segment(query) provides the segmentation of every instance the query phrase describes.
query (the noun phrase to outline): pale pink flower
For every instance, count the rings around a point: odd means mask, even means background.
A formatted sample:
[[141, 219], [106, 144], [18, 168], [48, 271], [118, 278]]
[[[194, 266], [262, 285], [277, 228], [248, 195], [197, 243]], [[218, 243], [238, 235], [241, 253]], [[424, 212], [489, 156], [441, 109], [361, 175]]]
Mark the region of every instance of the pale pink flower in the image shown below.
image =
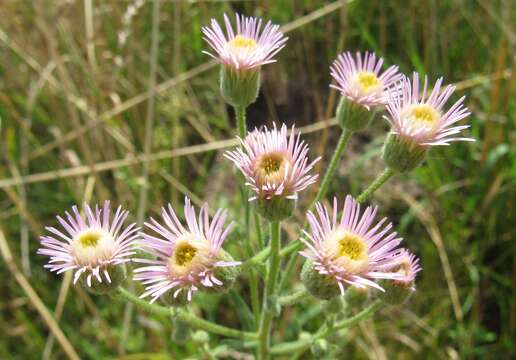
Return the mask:
[[419, 74], [414, 73], [412, 79], [404, 77], [400, 84], [393, 89], [394, 93], [389, 98], [389, 102], [386, 107], [390, 116], [383, 116], [391, 125], [391, 132], [401, 138], [420, 146], [447, 145], [453, 141], [476, 141], [467, 137], [455, 137], [455, 135], [470, 127], [469, 125], [452, 126], [457, 122], [469, 116], [470, 112], [463, 104], [465, 97], [462, 97], [445, 111], [445, 105], [455, 90], [455, 86], [448, 85], [441, 91], [443, 79], [442, 77], [437, 80], [432, 91], [428, 94], [428, 79], [425, 75], [422, 93], [420, 90]]
[[276, 62], [273, 58], [285, 45], [288, 38], [279, 30], [279, 26], [275, 25], [268, 21], [262, 29], [262, 19], [254, 17], [246, 17], [235, 13], [236, 27], [236, 31], [234, 31], [228, 16], [224, 13], [224, 21], [226, 29], [226, 34], [215, 19], [211, 19], [211, 27], [203, 27], [202, 30], [205, 40], [210, 46], [215, 53], [203, 52], [212, 57], [222, 64], [237, 70], [244, 70], [257, 68], [265, 64]]
[[350, 52], [346, 52], [339, 55], [330, 68], [332, 76], [337, 84], [330, 86], [340, 91], [342, 96], [346, 97], [350, 101], [364, 107], [368, 110], [374, 107], [386, 104], [388, 99], [386, 93], [387, 89], [401, 79], [403, 75], [398, 72], [398, 67], [393, 65], [382, 72], [383, 58], [377, 59], [375, 54], [366, 52], [364, 56], [358, 51], [355, 59]]
[[290, 199], [296, 199], [299, 192], [316, 182], [318, 175], [311, 175], [310, 172], [320, 157], [309, 163], [308, 155], [309, 149], [307, 144], [300, 139], [300, 134], [296, 135], [293, 126], [290, 137], [287, 133], [287, 128], [284, 123], [279, 131], [274, 123], [272, 130], [265, 127], [261, 130], [256, 129], [248, 134], [244, 140], [240, 139], [242, 146], [235, 150], [226, 152], [225, 156], [232, 161], [245, 176], [247, 185], [253, 190], [254, 194], [249, 200], [251, 201], [260, 198], [269, 200], [275, 197], [284, 197]]
[[415, 255], [411, 253], [406, 249], [401, 249], [399, 253], [395, 255], [397, 263], [390, 271], [391, 271], [399, 275], [399, 276], [395, 281], [404, 285], [411, 286], [412, 290], [416, 290], [413, 286], [414, 281], [418, 272], [422, 270], [419, 260]]
[[206, 202], [201, 208], [197, 217], [194, 207], [191, 204], [190, 199], [185, 198], [184, 210], [186, 226], [181, 223], [171, 205], [166, 208], [162, 208], [162, 218], [163, 224], [151, 218], [146, 227], [154, 231], [156, 235], [142, 233], [143, 238], [140, 244], [143, 250], [156, 258], [154, 259], [134, 259], [135, 262], [147, 264], [136, 269], [134, 279], [142, 281], [147, 290], [139, 297], [144, 298], [151, 295], [151, 303], [169, 291], [173, 291], [173, 297], [177, 298], [181, 291], [186, 291], [188, 301], [190, 301], [194, 292], [201, 288], [206, 288], [223, 285], [222, 281], [214, 275], [214, 270], [218, 267], [237, 266], [241, 262], [233, 261], [223, 261], [219, 259], [219, 252], [224, 241], [233, 227], [234, 222], [224, 227], [228, 211], [219, 209], [210, 221]]
[[377, 207], [368, 206], [362, 214], [359, 205], [349, 194], [346, 198], [340, 221], [337, 215], [338, 210], [337, 199], [333, 200], [333, 210], [329, 210], [320, 203], [315, 204], [319, 220], [310, 210], [306, 213], [312, 232], [304, 232], [308, 239], [302, 239], [308, 248], [299, 253], [311, 261], [315, 270], [321, 274], [333, 278], [344, 295], [346, 285], [360, 288], [372, 287], [384, 291], [384, 289], [374, 281], [381, 279], [397, 280], [402, 278], [401, 274], [394, 273], [390, 269], [399, 264], [400, 252], [398, 246], [402, 241], [392, 229], [392, 223], [385, 224], [388, 219], [384, 218], [378, 222], [373, 222], [377, 212]]
[[129, 213], [119, 205], [110, 223], [110, 201], [105, 201], [103, 207], [95, 206], [95, 213], [87, 203], [83, 205], [84, 218], [79, 212], [77, 206], [72, 206], [72, 214], [65, 212], [66, 220], [58, 215], [57, 219], [62, 227], [62, 231], [50, 226], [45, 229], [53, 235], [41, 236], [41, 247], [36, 253], [50, 257], [49, 263], [45, 265], [50, 271], [60, 273], [69, 270], [75, 270], [73, 281], [74, 285], [84, 273], [86, 277], [86, 284], [91, 287], [93, 278], [100, 283], [104, 281], [111, 283], [109, 272], [111, 266], [116, 266], [130, 261], [129, 256], [135, 254], [133, 247], [138, 237], [137, 233], [139, 229], [134, 222], [122, 230], [123, 225]]

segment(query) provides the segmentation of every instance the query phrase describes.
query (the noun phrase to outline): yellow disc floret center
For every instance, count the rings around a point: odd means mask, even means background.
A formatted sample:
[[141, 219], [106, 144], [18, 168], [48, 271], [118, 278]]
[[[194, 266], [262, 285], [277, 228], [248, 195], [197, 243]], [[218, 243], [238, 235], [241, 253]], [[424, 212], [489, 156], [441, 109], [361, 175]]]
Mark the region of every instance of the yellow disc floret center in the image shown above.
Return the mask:
[[365, 91], [369, 91], [370, 89], [378, 87], [381, 83], [377, 76], [374, 73], [370, 72], [360, 72], [357, 77], [358, 82], [362, 87]]
[[174, 256], [176, 264], [181, 265], [179, 266], [184, 266], [191, 262], [196, 255], [198, 250], [195, 247], [188, 243], [182, 243], [176, 248]]
[[383, 91], [383, 84], [381, 80], [377, 76], [375, 73], [367, 71], [361, 71], [356, 74], [354, 78], [354, 86], [355, 90], [359, 95], [364, 96], [370, 95], [373, 93], [378, 93]]
[[77, 240], [80, 245], [84, 247], [96, 247], [102, 237], [102, 233], [98, 231], [87, 231], [79, 235]]
[[339, 241], [339, 258], [344, 256], [352, 260], [361, 260], [367, 257], [367, 253], [365, 244], [363, 240], [358, 236], [351, 234], [345, 234]]
[[257, 179], [259, 183], [264, 184], [273, 183], [271, 184], [276, 184], [282, 181], [284, 177], [288, 161], [284, 155], [276, 153], [269, 153], [263, 155], [257, 161], [255, 167], [255, 174]]
[[366, 271], [369, 265], [369, 256], [368, 247], [363, 237], [344, 229], [340, 229], [328, 235], [322, 245], [323, 248], [328, 257], [331, 258], [335, 265], [342, 270], [351, 274], [358, 274], [364, 271]]
[[431, 106], [427, 104], [417, 104], [419, 105], [414, 105], [407, 109], [407, 115], [411, 117], [415, 121], [428, 125], [432, 126], [436, 124], [440, 118], [440, 113], [435, 109]]
[[168, 267], [173, 276], [185, 276], [188, 274], [194, 273], [202, 270], [209, 261], [210, 255], [210, 244], [204, 237], [191, 233], [189, 234], [185, 234], [176, 240], [175, 247], [168, 260]]
[[255, 48], [257, 44], [255, 40], [253, 39], [239, 34], [229, 41], [229, 44], [232, 48], [237, 49], [242, 49], [251, 50]]
[[111, 258], [115, 250], [116, 246], [115, 240], [110, 233], [99, 228], [88, 228], [76, 234], [72, 242], [70, 251], [78, 265], [95, 267], [102, 264]]

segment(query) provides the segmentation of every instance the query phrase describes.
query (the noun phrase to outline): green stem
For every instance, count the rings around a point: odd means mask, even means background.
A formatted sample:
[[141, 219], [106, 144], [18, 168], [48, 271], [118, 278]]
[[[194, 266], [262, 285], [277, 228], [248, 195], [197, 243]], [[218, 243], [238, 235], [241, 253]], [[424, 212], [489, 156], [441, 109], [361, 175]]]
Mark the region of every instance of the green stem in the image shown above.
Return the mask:
[[324, 325], [310, 338], [291, 342], [287, 342], [279, 344], [273, 347], [270, 352], [275, 355], [288, 354], [294, 352], [308, 349], [315, 340], [326, 337], [331, 331], [336, 331], [353, 326], [370, 317], [380, 308], [382, 304], [380, 300], [377, 300], [357, 314], [349, 318], [336, 323], [331, 329]]
[[396, 173], [393, 170], [388, 167], [386, 167], [382, 173], [359, 195], [356, 200], [358, 203], [362, 203], [369, 199], [370, 196], [390, 178]]
[[[283, 274], [280, 280], [278, 287], [278, 292], [281, 292], [284, 287], [291, 276], [296, 264], [299, 257], [297, 256], [292, 256], [288, 258], [288, 261], [284, 271], [282, 271]], [[280, 253], [280, 257], [283, 257], [281, 251]]]
[[[259, 285], [258, 279], [255, 270], [255, 269], [250, 268], [250, 289], [251, 303], [255, 319], [256, 324], [258, 324], [260, 320], [260, 308]], [[263, 249], [264, 245], [263, 240], [260, 215], [255, 210], [253, 213], [254, 217], [254, 221], [256, 232], [256, 237], [257, 243], [253, 245], [255, 245], [254, 249]]]
[[262, 231], [261, 220], [259, 213], [256, 211], [254, 211], [254, 219], [256, 231], [256, 235], [257, 239], [258, 249], [263, 249], [264, 247], [264, 243]]
[[254, 318], [256, 324], [258, 324], [260, 315], [260, 311], [259, 290], [259, 284], [257, 275], [254, 269], [249, 269], [249, 281], [251, 301], [251, 305]]
[[258, 358], [263, 360], [268, 358], [270, 338], [271, 326], [274, 313], [270, 303], [271, 298], [274, 296], [275, 292], [276, 283], [278, 275], [280, 262], [280, 232], [281, 230], [279, 221], [272, 221], [270, 224], [271, 239], [270, 243], [271, 255], [269, 261], [269, 266], [266, 280], [266, 284], [263, 296], [262, 310], [258, 335], [259, 342], [258, 347]]
[[295, 304], [301, 301], [306, 298], [309, 294], [307, 292], [305, 288], [303, 288], [291, 294], [279, 297], [278, 302], [280, 305], [287, 306]]
[[125, 299], [129, 301], [151, 313], [162, 316], [175, 316], [180, 320], [194, 328], [201, 329], [216, 334], [229, 337], [250, 340], [254, 340], [258, 337], [255, 333], [247, 332], [222, 326], [200, 318], [195, 315], [184, 310], [172, 307], [166, 307], [153, 304], [141, 299], [132, 293], [123, 288], [119, 287], [119, 294]]
[[245, 138], [246, 134], [246, 108], [241, 106], [235, 106], [234, 109], [237, 123], [238, 133], [239, 137], [243, 140]]
[[320, 201], [326, 194], [328, 190], [329, 186], [341, 157], [342, 153], [345, 148], [348, 141], [353, 133], [349, 130], [343, 129], [337, 144], [337, 146], [333, 154], [320, 186], [315, 198], [311, 204], [310, 209], [314, 206], [316, 202]]
[[[271, 250], [270, 246], [267, 246], [258, 253], [252, 257], [248, 259], [242, 264], [242, 268], [245, 269], [260, 263], [267, 259], [270, 255]], [[291, 242], [280, 251], [280, 257], [282, 258], [296, 251], [301, 249], [302, 244], [300, 240], [296, 240]]]
[[[365, 201], [380, 187], [391, 177], [396, 173], [389, 168], [386, 168], [357, 198], [357, 202], [361, 203]], [[266, 247], [255, 255], [244, 262], [243, 267], [252, 266], [261, 262], [268, 258], [270, 254], [270, 247]], [[302, 244], [298, 239], [294, 241], [290, 242], [288, 246], [281, 250], [281, 257], [285, 257], [301, 248]], [[316, 199], [314, 202], [319, 198], [316, 195]], [[325, 174], [325, 178], [327, 177]]]
[[366, 308], [362, 310], [362, 311], [355, 315], [350, 318], [342, 320], [333, 325], [333, 330], [339, 330], [353, 326], [366, 319], [372, 316], [382, 306], [382, 302], [380, 300], [376, 300]]

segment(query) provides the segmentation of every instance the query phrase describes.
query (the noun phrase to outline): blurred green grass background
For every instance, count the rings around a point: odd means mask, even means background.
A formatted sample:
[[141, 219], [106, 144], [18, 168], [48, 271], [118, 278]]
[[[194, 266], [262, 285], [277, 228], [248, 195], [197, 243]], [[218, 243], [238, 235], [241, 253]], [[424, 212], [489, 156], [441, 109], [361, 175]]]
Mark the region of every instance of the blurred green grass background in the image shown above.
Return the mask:
[[[336, 94], [329, 89], [329, 65], [341, 50], [373, 50], [406, 73], [417, 71], [459, 86], [455, 98], [466, 95], [475, 143], [461, 143], [433, 150], [425, 165], [410, 174], [396, 177], [372, 198], [394, 222], [409, 247], [422, 259], [423, 271], [418, 280], [418, 290], [407, 307], [386, 310], [338, 340], [340, 346], [332, 358], [395, 359], [507, 359], [516, 355], [516, 217], [515, 102], [514, 68], [516, 36], [513, 0], [404, 0], [327, 2], [318, 0], [248, 1], [160, 1], [157, 59], [151, 58], [152, 0], [142, 1], [36, 1], [10, 0], [0, 2], [0, 104], [1, 130], [0, 223], [17, 266], [52, 313], [57, 308], [58, 325], [83, 359], [209, 359], [207, 353], [191, 341], [182, 347], [171, 340], [172, 323], [167, 319], [156, 319], [135, 308], [130, 318], [124, 305], [109, 298], [92, 296], [42, 269], [44, 258], [35, 255], [44, 226], [55, 224], [55, 216], [76, 203], [109, 199], [130, 209], [134, 220], [142, 207], [147, 215], [156, 215], [165, 202], [180, 203], [186, 194], [197, 203], [208, 199], [212, 208], [225, 205], [241, 224], [235, 178], [230, 163], [222, 158], [223, 140], [234, 137], [234, 116], [221, 99], [218, 88], [218, 73], [201, 50], [206, 49], [199, 29], [213, 18], [220, 20], [224, 12], [260, 16], [291, 27], [287, 47], [279, 54], [277, 63], [265, 67], [260, 98], [248, 111], [249, 128], [274, 121], [306, 127], [313, 157], [319, 152], [327, 163], [339, 133], [332, 122], [323, 122], [333, 116]], [[66, 359], [59, 344], [50, 345], [49, 330], [3, 260], [0, 264], [0, 359]], [[342, 199], [346, 193], [357, 194], [382, 168], [379, 152], [387, 127], [379, 118], [370, 129], [353, 137], [341, 163], [330, 193]], [[320, 324], [318, 303], [312, 302], [288, 311], [275, 331], [293, 341], [297, 329], [314, 330]], [[207, 318], [238, 327], [237, 294], [216, 297], [198, 297], [195, 304]], [[153, 119], [148, 177], [142, 175], [146, 120]], [[148, 112], [151, 61], [156, 60], [155, 113]], [[225, 341], [212, 338], [210, 346], [221, 351], [221, 358], [246, 358], [238, 352], [223, 353]], [[229, 238], [229, 249], [238, 255], [242, 226]], [[286, 226], [286, 233], [292, 240], [299, 232], [294, 219]], [[299, 204], [297, 216], [300, 220], [311, 195], [306, 193]], [[237, 291], [248, 301], [245, 273]], [[140, 200], [141, 187], [147, 188], [148, 200]]]

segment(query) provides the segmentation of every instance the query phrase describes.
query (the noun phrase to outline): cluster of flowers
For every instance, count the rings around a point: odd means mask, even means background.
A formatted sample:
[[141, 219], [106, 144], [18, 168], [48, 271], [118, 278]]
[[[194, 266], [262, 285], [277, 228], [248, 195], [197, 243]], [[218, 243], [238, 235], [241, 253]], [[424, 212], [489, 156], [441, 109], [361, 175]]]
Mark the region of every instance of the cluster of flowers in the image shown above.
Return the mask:
[[[187, 198], [184, 207], [185, 224], [181, 222], [170, 204], [162, 210], [162, 222], [152, 218], [144, 224], [149, 231], [143, 232], [134, 224], [123, 227], [128, 214], [119, 207], [111, 220], [109, 201], [94, 210], [85, 204], [82, 216], [76, 206], [65, 218], [57, 217], [63, 229], [47, 228], [50, 235], [42, 236], [40, 254], [50, 257], [47, 268], [58, 273], [75, 269], [74, 283], [82, 279], [86, 286], [100, 292], [120, 283], [124, 276], [124, 262], [133, 261], [143, 265], [134, 270], [134, 279], [142, 282], [146, 288], [141, 297], [150, 297], [152, 303], [159, 298], [190, 301], [195, 290], [225, 289], [235, 280], [238, 264], [221, 247], [233, 227], [233, 223], [225, 226], [227, 211], [219, 209], [210, 220], [207, 203], [197, 213]], [[446, 110], [445, 105], [455, 89], [450, 84], [443, 89], [441, 77], [430, 92], [426, 76], [421, 91], [418, 73], [408, 78], [393, 65], [382, 72], [383, 60], [370, 53], [353, 55], [347, 52], [338, 56], [330, 70], [336, 85], [330, 85], [341, 92], [337, 116], [344, 130], [354, 131], [364, 128], [375, 111], [387, 110], [384, 117], [392, 126], [384, 147], [383, 158], [387, 166], [396, 171], [409, 171], [421, 162], [430, 146], [449, 145], [451, 141], [472, 139], [455, 136], [469, 125], [454, 125], [469, 114], [461, 98]], [[304, 233], [303, 242], [307, 247], [300, 253], [306, 260], [301, 277], [308, 291], [319, 298], [327, 299], [345, 293], [348, 288], [375, 288], [382, 291], [393, 284], [413, 290], [415, 276], [421, 269], [418, 259], [406, 249], [400, 247], [401, 240], [386, 218], [376, 221], [378, 207], [368, 206], [362, 211], [359, 203], [352, 196], [346, 195], [340, 216], [336, 197], [331, 208], [319, 203], [307, 215], [310, 231]], [[289, 135], [286, 125], [254, 129], [240, 141], [242, 145], [224, 155], [243, 173], [252, 194], [249, 199], [266, 219], [279, 220], [290, 215], [299, 193], [316, 182], [318, 176], [311, 173], [318, 159], [309, 161], [309, 148], [292, 127]], [[269, 22], [262, 28], [262, 20], [236, 15], [236, 32], [227, 16], [224, 17], [225, 33], [214, 19], [211, 26], [202, 29], [206, 40], [215, 53], [208, 53], [222, 64], [221, 88], [225, 99], [232, 105], [244, 107], [254, 101], [258, 92], [260, 66], [276, 61], [272, 58], [284, 47], [287, 39], [277, 26]], [[135, 257], [137, 248], [148, 254], [147, 258]]]

